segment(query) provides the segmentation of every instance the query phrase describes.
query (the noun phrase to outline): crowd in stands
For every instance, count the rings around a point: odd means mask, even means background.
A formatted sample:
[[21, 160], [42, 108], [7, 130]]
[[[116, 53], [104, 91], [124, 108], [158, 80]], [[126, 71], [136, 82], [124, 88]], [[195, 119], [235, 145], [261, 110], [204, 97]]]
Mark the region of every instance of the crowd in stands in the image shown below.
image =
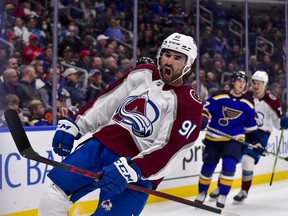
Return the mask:
[[[53, 93], [52, 88], [53, 74], [57, 75], [57, 90], [54, 94], [57, 101], [57, 118], [71, 116], [83, 105], [98, 95], [106, 88], [126, 73], [133, 65], [132, 48], [133, 16], [133, 0], [59, 0], [58, 44], [57, 54], [58, 58], [57, 71], [53, 71], [53, 1], [2, 0], [0, 10], [0, 116], [0, 126], [5, 126], [5, 120], [2, 115], [5, 109], [10, 108], [17, 109], [24, 125], [31, 126], [52, 125], [52, 109]], [[200, 66], [199, 74], [200, 80], [199, 93], [203, 101], [216, 90], [229, 88], [229, 75], [236, 70], [245, 70], [245, 48], [242, 41], [231, 32], [228, 27], [229, 23], [232, 19], [244, 25], [244, 9], [232, 3], [230, 8], [224, 8], [220, 1], [212, 0], [200, 1], [202, 6], [213, 13], [213, 24], [209, 23], [204, 15], [200, 17], [200, 40], [198, 45]], [[257, 70], [265, 70], [269, 75], [269, 84], [271, 92], [276, 96], [283, 100], [282, 94], [286, 88], [285, 57], [285, 18], [284, 7], [272, 6], [270, 10], [261, 11], [249, 10], [249, 69], [246, 73], [250, 76]], [[138, 18], [138, 36], [137, 59], [144, 56], [154, 60], [158, 50], [160, 41], [169, 34], [175, 31], [190, 35], [195, 38], [195, 32], [196, 24], [194, 7], [187, 11], [182, 8], [180, 0], [159, 0], [139, 1]], [[197, 87], [195, 67], [188, 79], [192, 86]], [[257, 41], [260, 36], [273, 43], [273, 53], [270, 45], [265, 41]]]

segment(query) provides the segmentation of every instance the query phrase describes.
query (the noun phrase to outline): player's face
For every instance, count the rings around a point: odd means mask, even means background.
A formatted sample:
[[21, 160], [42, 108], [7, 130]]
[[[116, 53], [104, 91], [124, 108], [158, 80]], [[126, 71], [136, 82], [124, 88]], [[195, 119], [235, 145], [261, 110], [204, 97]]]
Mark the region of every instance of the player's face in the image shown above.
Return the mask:
[[253, 93], [258, 94], [259, 94], [265, 91], [265, 85], [263, 81], [253, 80], [251, 84], [252, 84], [252, 89]]
[[[186, 63], [186, 59], [187, 59], [185, 55], [181, 53], [169, 50], [164, 50], [161, 57], [160, 64], [161, 66], [160, 71], [160, 75], [162, 79], [165, 84], [169, 84], [173, 86], [178, 86], [183, 84], [183, 79], [179, 79], [177, 80], [176, 79], [181, 76], [182, 72], [183, 69]], [[176, 81], [172, 83], [172, 81], [176, 80]]]
[[233, 86], [234, 90], [234, 92], [238, 94], [242, 94], [245, 89], [246, 85], [246, 83], [245, 79], [239, 78], [240, 79], [236, 79], [236, 81], [235, 81]]

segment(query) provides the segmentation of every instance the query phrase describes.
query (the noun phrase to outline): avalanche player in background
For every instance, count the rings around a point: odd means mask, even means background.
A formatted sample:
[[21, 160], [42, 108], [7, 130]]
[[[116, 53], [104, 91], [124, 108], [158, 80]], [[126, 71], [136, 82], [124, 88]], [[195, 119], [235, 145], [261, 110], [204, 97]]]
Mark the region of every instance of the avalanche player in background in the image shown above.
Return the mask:
[[[202, 118], [202, 129], [204, 129], [209, 121], [210, 120], [209, 126], [232, 136], [241, 141], [245, 141], [245, 135], [255, 142], [255, 148], [261, 152], [264, 151], [260, 142], [257, 130], [257, 125], [255, 119], [255, 115], [254, 104], [252, 98], [243, 95], [248, 79], [244, 71], [236, 71], [231, 76], [231, 90], [223, 90], [216, 92], [209, 97], [205, 103]], [[236, 165], [240, 160], [243, 147], [241, 143], [216, 133], [208, 129], [204, 141], [205, 149], [203, 155], [203, 163], [199, 179], [198, 187], [199, 193], [195, 201], [201, 203], [203, 203], [207, 195], [214, 171], [221, 157], [222, 159], [222, 170], [219, 181], [219, 195], [216, 202], [216, 207], [224, 208], [227, 194], [229, 194], [233, 181], [236, 169]]]
[[[59, 120], [52, 144], [54, 151], [60, 155], [67, 156], [62, 162], [102, 174], [102, 178], [98, 181], [79, 175], [55, 168], [48, 174], [54, 184], [49, 187], [40, 200], [39, 216], [66, 216], [71, 205], [86, 194], [96, 189], [101, 188], [98, 207], [92, 215], [101, 215], [124, 216], [139, 215], [144, 207], [149, 195], [126, 188], [129, 182], [148, 188], [156, 188], [166, 174], [171, 172], [176, 163], [181, 161], [198, 137], [201, 126], [202, 103], [194, 89], [185, 81], [183, 76], [189, 72], [197, 54], [197, 48], [192, 37], [176, 33], [173, 33], [164, 40], [157, 54], [157, 66], [150, 64], [140, 64], [122, 78], [106, 89], [103, 93], [80, 109], [71, 119]], [[93, 133], [92, 138], [86, 140], [82, 146], [70, 154], [74, 141], [89, 132]]]
[[[252, 91], [248, 91], [246, 94], [254, 99], [256, 114], [256, 120], [258, 127], [258, 132], [262, 140], [263, 147], [265, 148], [267, 145], [269, 137], [273, 130], [273, 126], [277, 129], [288, 129], [288, 118], [282, 115], [281, 105], [279, 100], [271, 94], [265, 91], [269, 80], [268, 75], [265, 71], [256, 71], [252, 76]], [[248, 148], [246, 148], [243, 154], [241, 163], [242, 167], [242, 184], [240, 192], [234, 197], [234, 203], [242, 202], [247, 196], [252, 183], [254, 167], [258, 162], [260, 158], [260, 154]]]
[[[258, 133], [262, 141], [261, 142], [264, 148], [267, 146], [269, 137], [273, 130], [273, 126], [277, 129], [283, 128], [284, 129], [288, 129], [288, 118], [282, 115], [281, 107], [280, 102], [276, 97], [269, 93], [265, 91], [269, 80], [268, 75], [265, 71], [256, 71], [252, 76], [251, 91], [247, 91], [245, 94], [250, 97], [254, 100], [256, 115], [256, 120], [258, 128]], [[239, 203], [243, 201], [247, 196], [252, 183], [254, 168], [255, 164], [257, 164], [261, 156], [258, 152], [254, 151], [247, 147], [245, 147], [242, 158], [241, 162], [242, 168], [242, 183], [240, 192], [234, 197], [234, 204]], [[219, 194], [219, 188], [216, 188], [210, 195], [211, 198], [216, 198]], [[252, 142], [251, 140], [247, 140], [248, 142]]]

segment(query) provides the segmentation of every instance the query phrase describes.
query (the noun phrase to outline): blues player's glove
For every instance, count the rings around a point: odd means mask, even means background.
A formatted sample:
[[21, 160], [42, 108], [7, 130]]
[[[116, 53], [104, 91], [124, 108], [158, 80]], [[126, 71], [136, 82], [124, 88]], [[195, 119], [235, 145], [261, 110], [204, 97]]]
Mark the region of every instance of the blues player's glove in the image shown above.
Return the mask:
[[65, 156], [69, 155], [73, 147], [74, 139], [78, 139], [82, 136], [79, 132], [79, 128], [75, 122], [71, 119], [69, 118], [65, 118], [67, 119], [59, 120], [58, 123], [56, 131], [56, 132], [53, 138], [52, 145], [54, 152], [61, 156]]
[[259, 141], [258, 143], [257, 143], [253, 145], [253, 151], [254, 151], [259, 154], [263, 156], [265, 156], [265, 149]]
[[288, 117], [284, 116], [283, 116], [280, 121], [280, 125], [281, 129], [287, 129], [288, 127]]
[[112, 164], [105, 167], [103, 169], [99, 174], [101, 175], [101, 179], [99, 181], [95, 181], [94, 186], [112, 194], [118, 194], [124, 191], [125, 189], [128, 185], [128, 183], [137, 182], [140, 177], [141, 173], [140, 169], [135, 165], [137, 164], [127, 164], [129, 163], [125, 157], [121, 157], [116, 161]]

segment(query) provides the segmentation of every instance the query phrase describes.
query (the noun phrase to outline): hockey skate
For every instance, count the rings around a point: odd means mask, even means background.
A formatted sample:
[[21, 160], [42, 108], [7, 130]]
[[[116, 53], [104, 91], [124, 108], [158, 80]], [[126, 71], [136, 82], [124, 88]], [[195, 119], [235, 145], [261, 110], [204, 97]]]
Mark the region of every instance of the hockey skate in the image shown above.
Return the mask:
[[219, 195], [219, 188], [218, 187], [216, 188], [209, 194], [210, 198], [209, 201], [215, 201], [216, 199]]
[[204, 202], [207, 195], [205, 192], [201, 192], [201, 194], [200, 192], [195, 200], [195, 202], [203, 204], [202, 203]]
[[240, 203], [244, 201], [244, 199], [246, 199], [248, 194], [246, 190], [241, 189], [239, 193], [233, 197], [234, 201], [233, 203], [236, 204]]
[[216, 206], [220, 208], [224, 208], [225, 207], [226, 197], [227, 196], [219, 194], [217, 198], [216, 205]]

